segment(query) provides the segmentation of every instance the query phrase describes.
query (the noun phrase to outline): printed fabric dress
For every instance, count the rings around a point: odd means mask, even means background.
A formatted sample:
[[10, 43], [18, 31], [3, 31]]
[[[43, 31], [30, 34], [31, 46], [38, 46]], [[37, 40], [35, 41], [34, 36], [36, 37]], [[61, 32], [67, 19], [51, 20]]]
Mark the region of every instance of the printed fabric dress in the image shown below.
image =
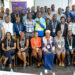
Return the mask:
[[[55, 42], [53, 38], [53, 37], [50, 36], [50, 39], [48, 41], [45, 36], [44, 38], [43, 36], [42, 42], [42, 46], [44, 59], [44, 68], [50, 70], [53, 68], [54, 59], [55, 55], [54, 53], [51, 53], [51, 50], [55, 50]], [[46, 52], [47, 49], [50, 53], [48, 55]]]

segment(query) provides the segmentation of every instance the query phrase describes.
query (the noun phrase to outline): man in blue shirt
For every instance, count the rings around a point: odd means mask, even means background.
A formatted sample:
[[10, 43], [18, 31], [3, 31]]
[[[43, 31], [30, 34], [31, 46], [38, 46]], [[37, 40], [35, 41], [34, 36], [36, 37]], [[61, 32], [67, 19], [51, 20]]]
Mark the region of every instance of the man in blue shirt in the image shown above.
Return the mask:
[[21, 32], [25, 31], [25, 29], [23, 23], [21, 23], [20, 17], [17, 17], [16, 19], [16, 23], [14, 23], [13, 28], [14, 33], [15, 37], [19, 37], [21, 33]]

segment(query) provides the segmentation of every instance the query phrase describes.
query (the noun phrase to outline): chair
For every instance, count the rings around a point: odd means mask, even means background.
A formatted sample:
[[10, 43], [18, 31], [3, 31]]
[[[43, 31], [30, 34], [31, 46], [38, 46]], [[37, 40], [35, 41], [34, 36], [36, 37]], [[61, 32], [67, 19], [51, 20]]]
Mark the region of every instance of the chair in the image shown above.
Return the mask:
[[[14, 63], [12, 64], [14, 64], [14, 68], [15, 70], [16, 60], [16, 55], [13, 55], [12, 58], [13, 61], [14, 59]], [[2, 55], [2, 61], [6, 58], [4, 57], [6, 56]]]
[[[29, 53], [27, 53], [26, 57], [28, 57], [27, 61], [28, 59], [28, 66], [29, 64]], [[18, 56], [16, 56], [16, 67], [17, 65], [17, 60]]]

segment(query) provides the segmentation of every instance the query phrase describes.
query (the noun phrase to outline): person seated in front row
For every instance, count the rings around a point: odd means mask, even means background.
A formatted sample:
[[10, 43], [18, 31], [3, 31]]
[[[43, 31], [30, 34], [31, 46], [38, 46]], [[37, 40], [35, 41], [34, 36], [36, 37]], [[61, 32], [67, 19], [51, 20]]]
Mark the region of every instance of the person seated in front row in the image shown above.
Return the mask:
[[55, 55], [55, 43], [54, 38], [49, 34], [51, 33], [50, 30], [46, 30], [45, 33], [45, 35], [42, 40], [42, 47], [44, 60], [44, 68], [50, 70], [53, 68], [53, 64]]
[[75, 43], [74, 45], [74, 39], [72, 35], [72, 31], [70, 30], [68, 30], [68, 32], [67, 36], [65, 40], [66, 55], [68, 56], [66, 56], [67, 62], [67, 66], [68, 66], [75, 63], [74, 61], [73, 63], [73, 57], [74, 51], [74, 47]]
[[59, 62], [59, 66], [64, 66], [65, 53], [65, 44], [64, 37], [61, 36], [61, 31], [59, 29], [57, 32], [57, 36], [55, 38], [56, 50], [56, 55]]
[[41, 43], [41, 39], [42, 38], [38, 37], [38, 32], [34, 32], [34, 36], [31, 40], [32, 53], [34, 57], [38, 62], [38, 66], [39, 68], [41, 64], [42, 54]]
[[13, 69], [12, 68], [12, 56], [15, 55], [16, 51], [16, 43], [14, 39], [12, 39], [11, 34], [12, 33], [8, 32], [6, 34], [6, 39], [3, 40], [2, 45], [3, 54], [5, 57], [5, 59], [3, 63], [2, 68], [4, 71], [7, 60], [9, 63], [9, 70]]
[[27, 54], [29, 50], [28, 51], [29, 41], [25, 36], [25, 33], [23, 32], [22, 31], [20, 37], [17, 41], [17, 43], [18, 53], [17, 53], [19, 58], [24, 62], [24, 69], [26, 66], [26, 54]]

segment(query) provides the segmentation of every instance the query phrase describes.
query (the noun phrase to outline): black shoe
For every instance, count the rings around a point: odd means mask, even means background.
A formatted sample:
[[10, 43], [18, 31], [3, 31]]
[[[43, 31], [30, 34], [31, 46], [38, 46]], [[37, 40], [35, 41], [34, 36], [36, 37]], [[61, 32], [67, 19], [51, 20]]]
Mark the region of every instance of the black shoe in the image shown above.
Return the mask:
[[2, 64], [2, 70], [6, 69], [5, 68], [5, 64]]

